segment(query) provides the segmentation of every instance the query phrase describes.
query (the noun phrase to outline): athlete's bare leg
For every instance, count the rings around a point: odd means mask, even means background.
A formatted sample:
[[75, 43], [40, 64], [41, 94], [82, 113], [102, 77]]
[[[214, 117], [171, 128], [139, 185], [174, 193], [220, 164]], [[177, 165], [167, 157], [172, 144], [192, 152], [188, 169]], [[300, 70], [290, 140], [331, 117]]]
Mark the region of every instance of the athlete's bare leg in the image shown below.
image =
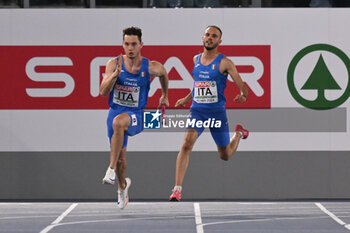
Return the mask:
[[186, 132], [184, 142], [180, 151], [177, 157], [176, 166], [176, 175], [175, 180], [176, 186], [182, 186], [183, 180], [186, 173], [189, 162], [189, 157], [193, 147], [198, 137], [198, 133], [197, 130], [193, 129], [188, 129]]
[[124, 190], [126, 185], [125, 180], [126, 169], [127, 165], [126, 158], [126, 151], [127, 147], [126, 146], [121, 150], [118, 161], [117, 162], [116, 170], [116, 174], [118, 178], [118, 183], [119, 189]]
[[239, 132], [235, 132], [235, 133], [231, 139], [229, 144], [225, 146], [217, 146], [219, 154], [221, 159], [226, 161], [229, 160], [236, 151], [238, 147], [241, 137], [241, 133]]
[[124, 139], [124, 132], [129, 128], [131, 120], [128, 114], [127, 113], [123, 113], [114, 118], [113, 123], [113, 128], [114, 132], [111, 139], [110, 163], [109, 166], [115, 170], [116, 170], [117, 162], [121, 153], [123, 141]]

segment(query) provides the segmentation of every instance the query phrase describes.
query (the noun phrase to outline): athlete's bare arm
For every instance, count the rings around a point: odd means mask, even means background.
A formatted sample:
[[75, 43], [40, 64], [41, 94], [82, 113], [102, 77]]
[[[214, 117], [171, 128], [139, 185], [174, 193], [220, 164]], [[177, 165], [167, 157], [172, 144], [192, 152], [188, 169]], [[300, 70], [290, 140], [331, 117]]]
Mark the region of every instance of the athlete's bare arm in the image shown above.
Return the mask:
[[190, 93], [185, 97], [178, 100], [177, 101], [175, 105], [175, 107], [182, 107], [186, 105], [186, 104], [192, 100], [192, 92], [188, 92]]
[[220, 63], [219, 68], [220, 72], [224, 74], [227, 73], [231, 76], [234, 81], [239, 88], [241, 93], [234, 98], [234, 101], [242, 103], [246, 101], [248, 96], [248, 89], [247, 87], [242, 80], [233, 62], [229, 59], [225, 57], [222, 60]]
[[115, 83], [121, 72], [122, 60], [123, 60], [121, 55], [119, 55], [118, 60], [115, 58], [110, 59], [107, 63], [105, 71], [105, 75], [101, 83], [100, 88], [100, 95], [106, 97], [104, 96], [108, 96], [112, 90]]
[[161, 85], [162, 91], [162, 95], [159, 101], [159, 105], [158, 108], [160, 108], [163, 104], [168, 107], [169, 106], [168, 95], [168, 75], [166, 71], [166, 70], [162, 64], [156, 61], [151, 61], [149, 65], [149, 70], [150, 76], [160, 77], [159, 78], [159, 80]]

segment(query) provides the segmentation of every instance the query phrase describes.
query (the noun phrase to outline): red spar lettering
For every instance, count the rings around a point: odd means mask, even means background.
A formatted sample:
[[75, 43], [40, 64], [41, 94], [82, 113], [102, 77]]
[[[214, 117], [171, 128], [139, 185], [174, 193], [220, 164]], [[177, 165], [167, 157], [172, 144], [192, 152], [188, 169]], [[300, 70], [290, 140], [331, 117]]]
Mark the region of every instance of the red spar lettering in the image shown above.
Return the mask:
[[[100, 95], [100, 87], [101, 81], [105, 75], [105, 66], [108, 61], [124, 51], [122, 46], [76, 46], [72, 45], [64, 46], [6, 46], [0, 45], [0, 65], [2, 86], [0, 84], [0, 110], [19, 109], [108, 109], [107, 99]], [[249, 99], [243, 104], [232, 101], [239, 91], [239, 89], [229, 76], [225, 94], [227, 99], [226, 108], [237, 108], [264, 109], [271, 108], [271, 60], [270, 45], [223, 45], [219, 48], [227, 57], [235, 63], [237, 70], [249, 89]], [[150, 59], [158, 61], [163, 64], [168, 74], [169, 80], [168, 98], [171, 103], [170, 108], [174, 108], [177, 99], [188, 94], [193, 88], [193, 78], [191, 74], [193, 67], [193, 56], [202, 50], [202, 46], [184, 45], [154, 45], [142, 47], [142, 55]], [[147, 109], [157, 109], [162, 92], [160, 83], [157, 78], [151, 80]], [[128, 85], [119, 88], [120, 92], [131, 94], [134, 89]], [[196, 84], [195, 88], [209, 88], [211, 83], [203, 81]], [[16, 61], [16, 69], [13, 68], [13, 61]], [[184, 107], [189, 108], [190, 104]]]
[[117, 88], [117, 90], [122, 91], [129, 92], [133, 92], [133, 87], [125, 86], [118, 85]]
[[199, 81], [201, 82], [196, 82], [195, 85], [195, 87], [210, 87], [210, 82], [206, 81]]

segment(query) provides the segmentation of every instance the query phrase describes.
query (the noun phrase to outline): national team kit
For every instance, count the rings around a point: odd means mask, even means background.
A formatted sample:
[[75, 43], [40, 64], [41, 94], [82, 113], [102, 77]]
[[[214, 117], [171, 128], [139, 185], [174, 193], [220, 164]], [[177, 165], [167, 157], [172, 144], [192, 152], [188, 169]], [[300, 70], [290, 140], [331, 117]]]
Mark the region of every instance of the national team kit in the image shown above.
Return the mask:
[[[230, 142], [229, 126], [225, 107], [226, 101], [224, 93], [227, 81], [227, 74], [222, 74], [219, 70], [219, 65], [221, 61], [225, 56], [220, 54], [208, 65], [203, 65], [200, 61], [202, 54], [198, 54], [192, 73], [194, 80], [192, 91], [192, 103], [188, 120], [192, 124], [186, 125], [187, 129], [195, 129], [198, 133], [198, 137], [201, 135], [205, 128], [209, 128], [212, 136], [216, 144], [221, 147], [227, 146]], [[110, 107], [107, 121], [108, 135], [110, 142], [113, 134], [113, 120], [120, 114], [127, 113], [131, 120], [129, 128], [125, 132], [122, 148], [127, 147], [128, 136], [133, 136], [141, 132], [144, 127], [143, 110], [146, 106], [148, 101], [148, 95], [150, 88], [149, 59], [142, 57], [142, 64], [137, 74], [128, 73], [123, 63], [121, 68], [121, 72], [110, 94], [108, 101]], [[175, 190], [169, 200], [178, 201], [181, 199], [181, 191]], [[202, 124], [195, 124], [199, 122], [209, 122], [212, 120], [221, 124], [206, 126]], [[130, 179], [126, 177], [126, 192], [131, 183]], [[242, 126], [237, 125], [235, 131], [242, 131]], [[242, 138], [246, 138], [249, 132], [245, 130], [247, 133]], [[108, 170], [106, 174], [109, 172], [114, 173], [114, 170], [110, 171]], [[102, 181], [106, 182], [106, 176]], [[108, 183], [114, 184], [114, 180]], [[118, 204], [120, 199], [118, 195]]]
[[123, 149], [127, 144], [128, 136], [133, 136], [139, 133], [143, 130], [143, 110], [146, 106], [148, 101], [148, 95], [150, 87], [150, 77], [148, 69], [149, 65], [149, 60], [143, 57], [141, 66], [138, 73], [136, 74], [129, 73], [126, 69], [123, 62], [121, 69], [121, 73], [118, 78], [110, 95], [108, 101], [110, 108], [108, 116], [107, 121], [108, 136], [110, 140], [113, 134], [113, 119], [117, 116], [122, 113], [126, 113], [130, 116], [131, 122], [130, 126], [124, 135], [124, 141], [122, 147]]
[[[215, 119], [216, 122], [221, 121], [220, 127], [209, 127], [214, 140], [217, 145], [222, 146], [229, 144], [230, 140], [229, 131], [229, 127], [225, 108], [226, 100], [224, 93], [226, 87], [227, 75], [220, 73], [219, 68], [220, 61], [225, 55], [219, 54], [211, 64], [206, 66], [200, 63], [201, 54], [199, 53], [192, 73], [194, 78], [194, 83], [192, 91], [193, 101], [190, 110], [190, 120], [202, 121], [203, 122], [209, 119]], [[131, 122], [129, 129], [125, 133], [124, 137], [123, 148], [127, 145], [128, 136], [133, 136], [139, 133], [143, 130], [143, 110], [146, 106], [148, 101], [148, 94], [150, 87], [150, 76], [148, 71], [149, 59], [143, 58], [141, 68], [137, 74], [129, 73], [125, 68], [124, 64], [122, 64], [121, 73], [117, 80], [108, 100], [110, 108], [107, 120], [108, 132], [109, 139], [111, 139], [113, 132], [113, 128], [112, 124], [115, 117], [122, 113], [126, 113], [130, 116]], [[206, 127], [197, 127], [198, 124], [188, 125], [188, 128], [195, 128], [198, 132], [199, 137]]]

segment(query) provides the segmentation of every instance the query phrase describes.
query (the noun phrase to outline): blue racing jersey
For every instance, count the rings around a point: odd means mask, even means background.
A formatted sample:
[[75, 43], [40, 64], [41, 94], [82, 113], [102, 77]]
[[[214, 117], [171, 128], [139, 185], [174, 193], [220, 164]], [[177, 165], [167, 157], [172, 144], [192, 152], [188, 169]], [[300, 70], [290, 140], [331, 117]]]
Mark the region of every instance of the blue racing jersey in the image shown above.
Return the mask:
[[192, 91], [192, 95], [193, 99], [191, 108], [212, 108], [220, 109], [225, 108], [226, 100], [224, 93], [226, 87], [227, 79], [227, 75], [220, 73], [219, 68], [219, 64], [221, 60], [225, 57], [223, 54], [219, 54], [214, 60], [213, 62], [206, 66], [201, 64], [200, 59], [203, 54], [199, 54], [196, 59], [192, 74], [194, 78], [194, 85]]
[[128, 72], [125, 67], [123, 62], [121, 69], [121, 72], [114, 86], [112, 91], [109, 96], [108, 102], [110, 107], [116, 110], [128, 111], [133, 110], [138, 110], [143, 109], [146, 107], [148, 100], [148, 95], [150, 87], [149, 63], [148, 59], [143, 57], [141, 66], [137, 74], [133, 74]]

